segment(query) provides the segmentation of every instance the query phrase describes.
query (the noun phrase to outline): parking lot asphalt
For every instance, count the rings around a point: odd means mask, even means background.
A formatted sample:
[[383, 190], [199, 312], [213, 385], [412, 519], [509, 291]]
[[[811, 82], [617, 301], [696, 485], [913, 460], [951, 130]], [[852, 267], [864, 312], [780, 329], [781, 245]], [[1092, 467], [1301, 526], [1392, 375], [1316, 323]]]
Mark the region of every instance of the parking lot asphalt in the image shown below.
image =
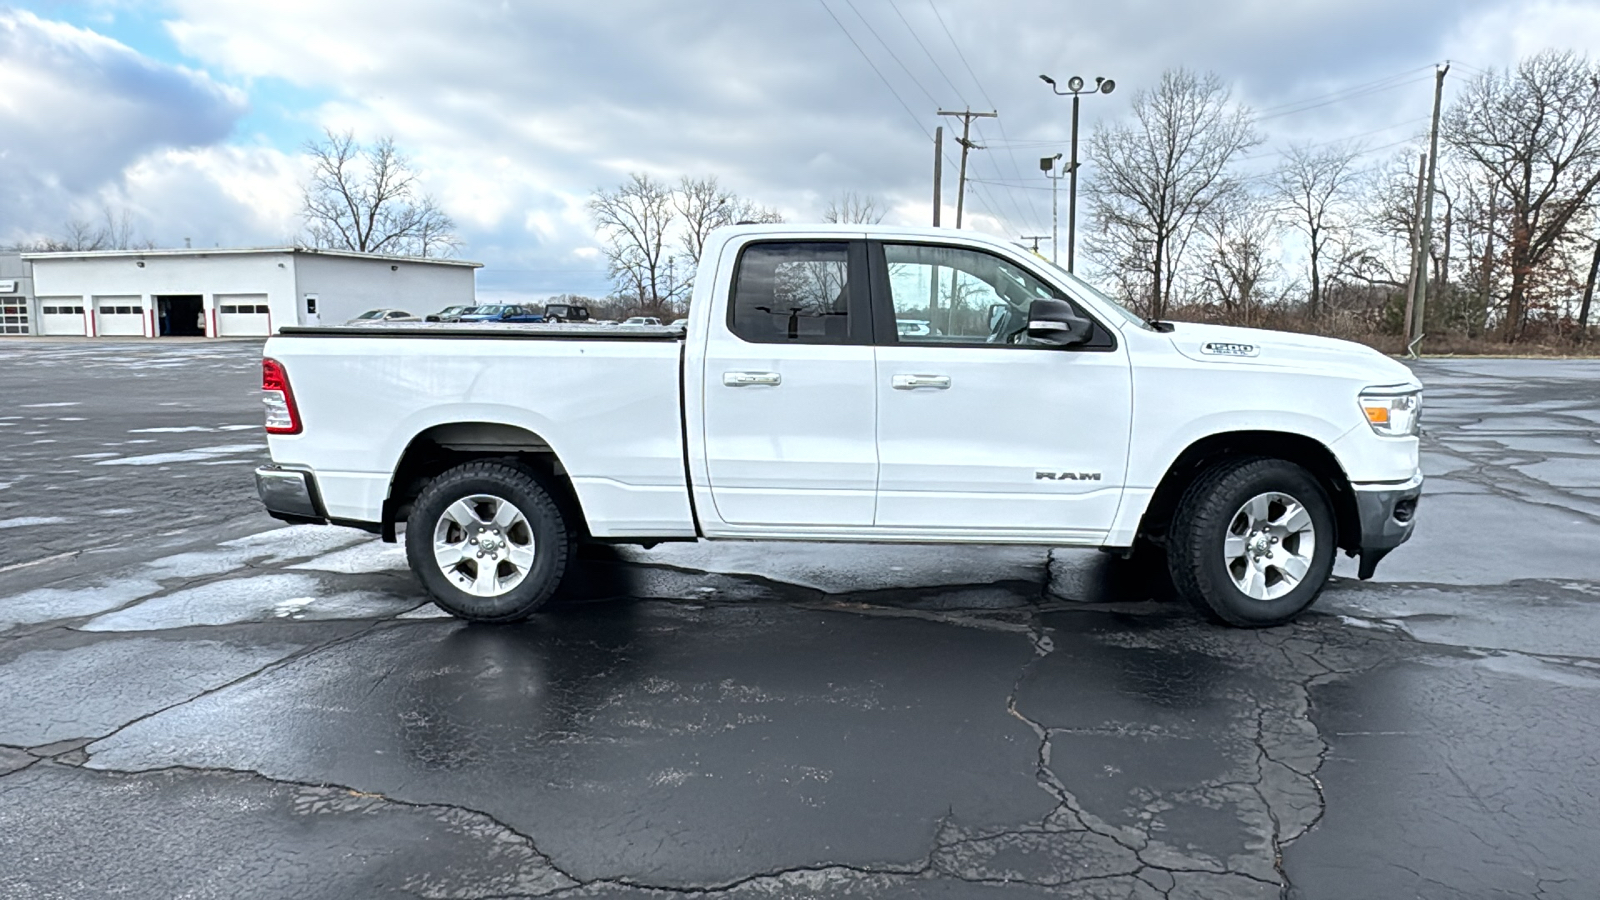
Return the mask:
[[1291, 626], [1253, 632], [1212, 627], [1183, 606], [1144, 597], [1139, 576], [1098, 553], [1034, 549], [725, 544], [594, 551], [583, 560], [583, 587], [521, 626], [474, 627], [440, 616], [410, 575], [398, 548], [340, 528], [279, 527], [256, 509], [249, 469], [262, 458], [256, 344], [79, 343], [0, 342], [0, 896], [11, 897], [998, 897], [1591, 897], [1600, 878], [1600, 650], [1600, 361], [1423, 361], [1426, 488], [1416, 537], [1362, 584], [1348, 560], [1313, 611]]

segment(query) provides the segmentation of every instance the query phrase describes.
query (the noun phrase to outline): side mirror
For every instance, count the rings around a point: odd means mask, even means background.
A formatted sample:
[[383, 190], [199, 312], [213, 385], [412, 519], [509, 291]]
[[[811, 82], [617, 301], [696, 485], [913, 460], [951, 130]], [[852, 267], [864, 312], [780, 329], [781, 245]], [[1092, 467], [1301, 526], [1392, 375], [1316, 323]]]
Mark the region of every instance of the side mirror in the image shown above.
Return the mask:
[[1070, 304], [1065, 301], [1056, 299], [1035, 299], [1030, 306], [1026, 333], [1031, 340], [1041, 343], [1064, 347], [1082, 344], [1088, 341], [1092, 334], [1093, 326], [1091, 321], [1077, 315]]

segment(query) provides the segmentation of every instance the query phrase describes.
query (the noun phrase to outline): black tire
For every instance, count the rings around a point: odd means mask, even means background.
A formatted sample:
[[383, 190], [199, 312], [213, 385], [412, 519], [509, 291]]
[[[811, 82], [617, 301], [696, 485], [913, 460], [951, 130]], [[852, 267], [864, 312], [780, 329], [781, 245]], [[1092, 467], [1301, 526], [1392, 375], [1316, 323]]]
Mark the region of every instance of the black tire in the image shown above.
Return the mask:
[[[1331, 575], [1337, 544], [1336, 524], [1330, 501], [1315, 477], [1298, 465], [1281, 459], [1252, 458], [1225, 462], [1206, 471], [1187, 488], [1175, 511], [1167, 543], [1168, 566], [1176, 592], [1209, 618], [1237, 627], [1268, 627], [1290, 622], [1314, 602]], [[1264, 494], [1283, 494], [1302, 505], [1310, 518], [1314, 543], [1304, 575], [1284, 594], [1268, 599], [1253, 598], [1238, 586], [1224, 556], [1224, 543], [1246, 503]]]
[[[457, 618], [481, 622], [511, 622], [525, 618], [551, 599], [567, 572], [576, 543], [562, 510], [531, 470], [509, 461], [481, 460], [454, 467], [433, 479], [417, 497], [407, 521], [406, 548], [409, 565], [439, 607]], [[525, 520], [534, 558], [519, 583], [494, 596], [480, 596], [455, 585], [435, 558], [434, 537], [447, 510], [458, 501], [475, 496], [487, 496], [510, 504]], [[478, 561], [469, 558], [457, 573], [460, 578], [477, 572]], [[521, 526], [514, 526], [519, 544], [523, 539]], [[501, 571], [513, 572], [508, 559]]]

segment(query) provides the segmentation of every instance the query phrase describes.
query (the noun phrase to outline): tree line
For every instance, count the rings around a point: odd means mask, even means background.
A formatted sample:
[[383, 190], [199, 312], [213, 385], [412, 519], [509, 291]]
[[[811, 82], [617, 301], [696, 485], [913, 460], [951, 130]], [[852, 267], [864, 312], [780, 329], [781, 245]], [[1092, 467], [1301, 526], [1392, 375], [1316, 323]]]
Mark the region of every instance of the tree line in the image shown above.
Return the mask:
[[[1349, 142], [1291, 145], [1273, 170], [1246, 174], [1244, 165], [1262, 142], [1253, 113], [1235, 101], [1219, 76], [1177, 68], [1134, 96], [1130, 118], [1100, 127], [1090, 137], [1087, 193], [1093, 225], [1084, 245], [1105, 286], [1150, 318], [1188, 318], [1337, 334], [1397, 350], [1414, 260], [1427, 267], [1430, 287], [1422, 330], [1446, 342], [1582, 339], [1588, 332], [1600, 249], [1600, 67], [1572, 52], [1544, 51], [1501, 71], [1485, 71], [1470, 80], [1443, 112], [1434, 199], [1434, 223], [1425, 248], [1417, 213], [1424, 199], [1418, 157], [1410, 150], [1364, 165], [1365, 148]], [[1284, 264], [1285, 247], [1298, 247], [1293, 264]]]

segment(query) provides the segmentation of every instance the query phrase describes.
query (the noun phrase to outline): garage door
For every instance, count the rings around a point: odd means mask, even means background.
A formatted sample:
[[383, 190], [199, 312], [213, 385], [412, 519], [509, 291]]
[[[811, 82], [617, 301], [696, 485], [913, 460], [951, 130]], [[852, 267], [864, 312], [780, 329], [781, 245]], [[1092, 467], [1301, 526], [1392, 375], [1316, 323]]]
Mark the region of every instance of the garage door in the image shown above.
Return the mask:
[[266, 294], [255, 295], [216, 295], [214, 299], [216, 313], [217, 331], [218, 336], [269, 336], [271, 327], [269, 308]]
[[70, 335], [81, 336], [86, 334], [86, 324], [82, 297], [63, 297], [61, 298], [40, 298], [39, 333], [46, 335]]
[[94, 297], [96, 315], [96, 331], [101, 336], [145, 336], [145, 313], [140, 298], [136, 296], [124, 296], [122, 297]]
[[25, 299], [21, 297], [0, 298], [0, 334], [29, 334], [28, 308]]

